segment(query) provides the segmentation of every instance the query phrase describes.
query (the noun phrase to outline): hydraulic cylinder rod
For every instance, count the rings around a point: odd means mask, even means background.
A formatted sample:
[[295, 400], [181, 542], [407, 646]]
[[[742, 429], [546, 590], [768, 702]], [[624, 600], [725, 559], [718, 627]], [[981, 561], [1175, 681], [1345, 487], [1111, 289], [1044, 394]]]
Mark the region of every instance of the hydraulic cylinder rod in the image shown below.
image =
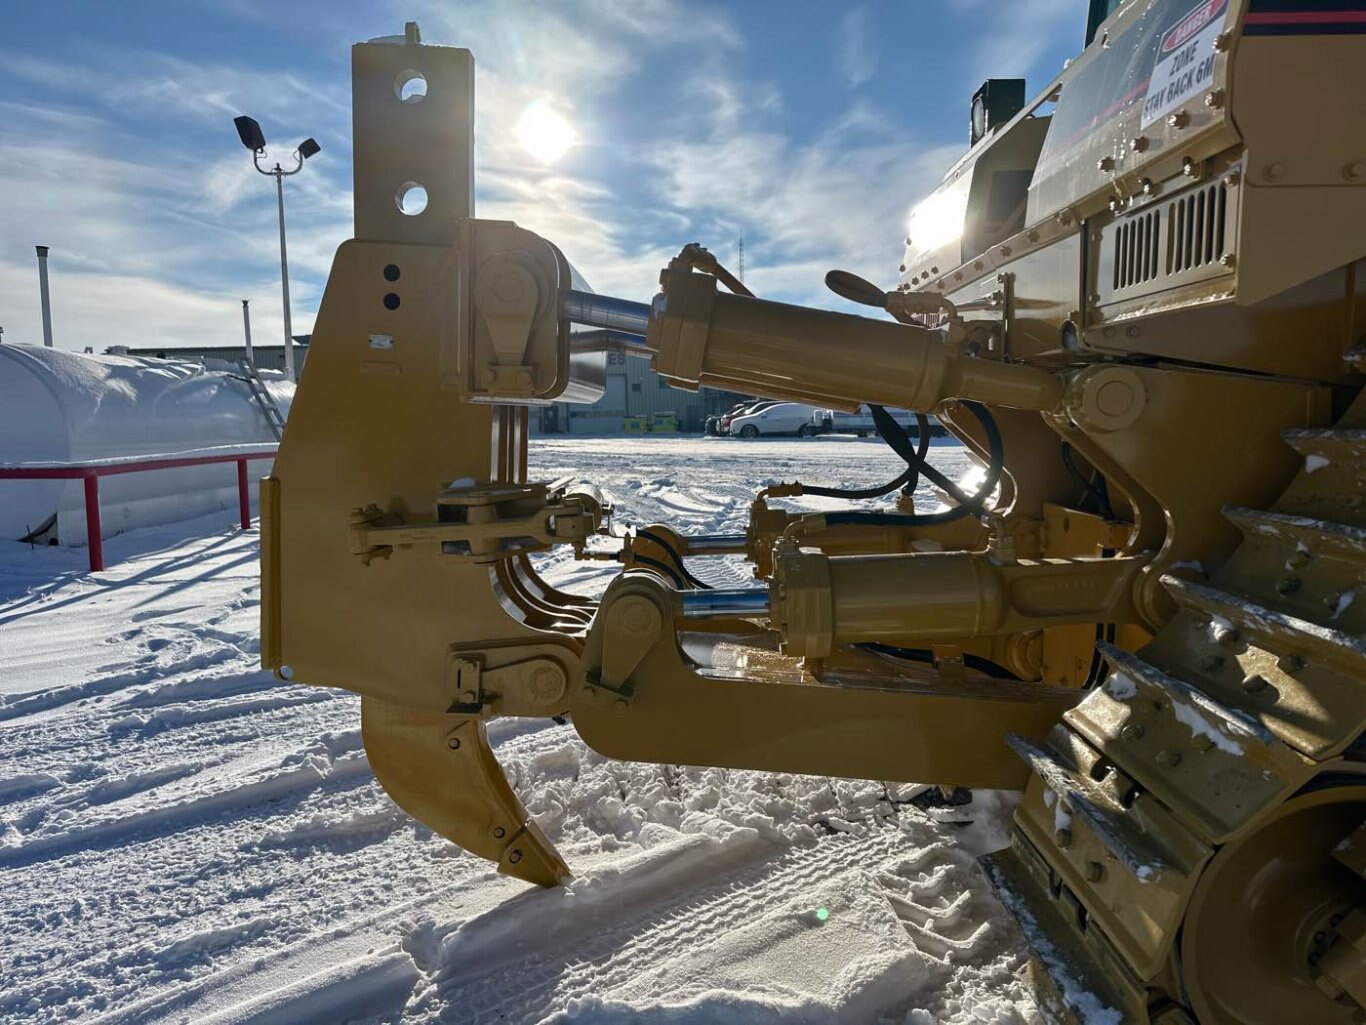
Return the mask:
[[687, 555], [705, 555], [744, 554], [746, 550], [747, 535], [743, 534], [719, 534], [715, 535], [679, 535], [685, 546]]
[[651, 308], [649, 304], [631, 301], [578, 290], [569, 290], [565, 297], [564, 310], [566, 319], [574, 323], [642, 336], [646, 334]]
[[689, 590], [681, 592], [682, 615], [686, 619], [699, 619], [767, 616], [770, 609], [769, 590], [761, 588], [734, 589]]

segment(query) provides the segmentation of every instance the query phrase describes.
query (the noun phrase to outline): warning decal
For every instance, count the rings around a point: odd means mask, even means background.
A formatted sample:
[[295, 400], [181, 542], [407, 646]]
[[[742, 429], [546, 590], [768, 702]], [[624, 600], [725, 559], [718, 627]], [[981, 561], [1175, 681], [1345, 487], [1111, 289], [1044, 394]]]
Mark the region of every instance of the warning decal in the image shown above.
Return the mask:
[[1207, 88], [1212, 77], [1216, 55], [1215, 40], [1222, 31], [1227, 0], [1204, 0], [1185, 14], [1163, 36], [1157, 52], [1142, 111], [1141, 127], [1145, 127], [1164, 116]]

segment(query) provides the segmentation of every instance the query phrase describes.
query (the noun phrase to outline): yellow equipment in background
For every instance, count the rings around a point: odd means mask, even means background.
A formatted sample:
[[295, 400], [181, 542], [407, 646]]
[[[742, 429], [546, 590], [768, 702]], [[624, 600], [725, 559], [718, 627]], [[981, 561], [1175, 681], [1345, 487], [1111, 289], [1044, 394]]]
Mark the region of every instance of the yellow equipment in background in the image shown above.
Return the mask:
[[[356, 237], [338, 251], [275, 470], [262, 487], [263, 661], [283, 678], [359, 691], [366, 751], [383, 786], [413, 816], [517, 878], [552, 886], [569, 870], [503, 778], [484, 733], [491, 717], [569, 715], [586, 742], [607, 757], [1024, 790], [1011, 848], [987, 859], [987, 871], [1069, 1002], [1096, 1000], [1139, 1024], [1360, 1022], [1366, 1014], [1366, 599], [1366, 407], [1357, 346], [1366, 330], [1366, 117], [1360, 7], [1270, 0], [1098, 0], [1084, 52], [1029, 104], [1018, 84], [995, 79], [974, 100], [972, 148], [913, 214], [898, 285], [889, 291], [836, 271], [830, 287], [891, 317], [866, 318], [757, 299], [698, 246], [683, 247], [649, 306], [580, 292], [557, 245], [513, 224], [472, 218], [473, 61], [468, 51], [381, 40], [353, 49]], [[683, 389], [711, 386], [851, 411], [864, 402], [932, 413], [987, 464], [987, 483], [971, 496], [944, 480], [950, 510], [790, 514], [768, 500], [819, 489], [785, 484], [757, 494], [746, 536], [697, 538], [654, 525], [625, 540], [626, 570], [597, 602], [559, 592], [536, 576], [530, 555], [563, 544], [582, 556], [610, 513], [594, 490], [526, 480], [527, 406], [550, 401], [591, 401], [602, 390], [604, 353], [575, 335], [575, 323], [597, 328]], [[745, 553], [762, 586], [724, 592], [693, 587], [683, 557]], [[935, 474], [906, 436], [891, 433], [912, 474]], [[403, 198], [420, 185], [429, 201], [417, 216]], [[416, 103], [399, 98], [413, 77], [428, 85]]]

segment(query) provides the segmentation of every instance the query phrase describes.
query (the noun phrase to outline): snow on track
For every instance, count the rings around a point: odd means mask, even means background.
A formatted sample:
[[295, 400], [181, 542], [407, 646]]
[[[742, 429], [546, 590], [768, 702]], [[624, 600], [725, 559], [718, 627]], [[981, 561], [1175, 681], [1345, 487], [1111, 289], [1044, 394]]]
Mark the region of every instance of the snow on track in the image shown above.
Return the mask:
[[[1032, 1023], [1038, 1020], [1018, 934], [990, 893], [973, 855], [999, 837], [1000, 807], [971, 829], [942, 825], [907, 802], [910, 791], [873, 782], [610, 762], [587, 750], [568, 726], [507, 719], [489, 729], [510, 778], [577, 873], [570, 886], [546, 892], [500, 876], [398, 811], [372, 779], [358, 733], [358, 699], [341, 691], [279, 684], [257, 666], [257, 532], [228, 529], [220, 516], [110, 539], [108, 573], [88, 574], [81, 550], [0, 545], [0, 1023], [590, 1022], [785, 1023], [801, 1022]], [[574, 476], [604, 486], [617, 506], [617, 523], [670, 522], [691, 533], [741, 532], [755, 483], [791, 479], [865, 486], [895, 476], [897, 459], [874, 441], [539, 439], [531, 446], [537, 477]], [[551, 582], [596, 592], [612, 569], [553, 554], [541, 563]], [[690, 560], [695, 573], [715, 584], [744, 585], [750, 572], [738, 559]], [[951, 473], [967, 468], [961, 448], [937, 446], [934, 458]]]

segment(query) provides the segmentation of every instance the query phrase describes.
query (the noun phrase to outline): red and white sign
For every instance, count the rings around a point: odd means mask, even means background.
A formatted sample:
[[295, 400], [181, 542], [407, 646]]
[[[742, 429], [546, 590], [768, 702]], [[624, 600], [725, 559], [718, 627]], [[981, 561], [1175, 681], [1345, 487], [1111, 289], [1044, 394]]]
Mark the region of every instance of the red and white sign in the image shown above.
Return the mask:
[[1223, 30], [1228, 0], [1205, 0], [1185, 14], [1162, 38], [1156, 57], [1142, 111], [1141, 127], [1146, 127], [1208, 89], [1212, 78], [1216, 56], [1215, 41]]

